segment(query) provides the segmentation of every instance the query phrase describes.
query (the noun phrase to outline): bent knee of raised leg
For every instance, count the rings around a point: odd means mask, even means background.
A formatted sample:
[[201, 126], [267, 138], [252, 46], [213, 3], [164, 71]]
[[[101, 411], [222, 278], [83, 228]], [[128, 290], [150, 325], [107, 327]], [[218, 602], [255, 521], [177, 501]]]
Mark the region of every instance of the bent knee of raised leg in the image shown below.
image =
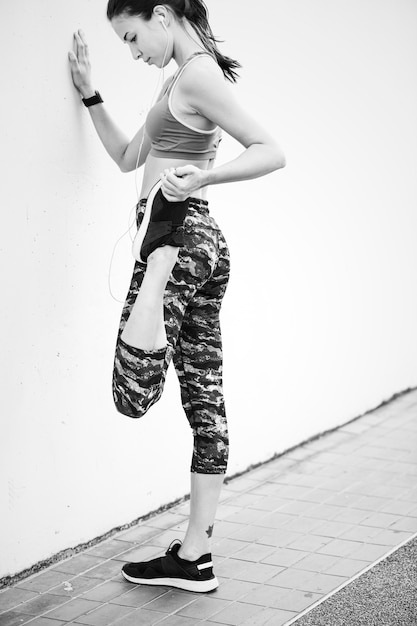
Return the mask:
[[152, 405], [158, 401], [162, 393], [160, 389], [149, 390], [148, 394], [131, 395], [114, 387], [113, 392], [113, 398], [115, 406], [118, 412], [128, 417], [135, 418], [139, 418], [145, 415]]

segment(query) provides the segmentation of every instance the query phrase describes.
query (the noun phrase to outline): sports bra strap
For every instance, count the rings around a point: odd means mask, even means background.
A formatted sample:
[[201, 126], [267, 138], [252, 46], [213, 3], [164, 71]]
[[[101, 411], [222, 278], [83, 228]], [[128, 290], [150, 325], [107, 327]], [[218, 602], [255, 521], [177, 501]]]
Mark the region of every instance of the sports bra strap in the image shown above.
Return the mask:
[[165, 93], [169, 95], [172, 90], [178, 81], [182, 73], [192, 60], [198, 56], [205, 55], [209, 56], [214, 59], [214, 56], [210, 52], [206, 51], [197, 51], [188, 57], [184, 62], [177, 70], [173, 76], [173, 78], [167, 89]]

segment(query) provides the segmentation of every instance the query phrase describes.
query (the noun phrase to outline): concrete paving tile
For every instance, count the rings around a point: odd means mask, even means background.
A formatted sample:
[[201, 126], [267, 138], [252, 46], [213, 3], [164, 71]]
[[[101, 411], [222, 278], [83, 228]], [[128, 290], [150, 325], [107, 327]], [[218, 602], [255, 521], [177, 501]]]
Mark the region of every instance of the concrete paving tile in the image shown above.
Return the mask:
[[224, 599], [208, 597], [201, 597], [190, 604], [177, 611], [176, 614], [200, 619], [207, 619], [212, 617], [226, 607], [230, 605], [230, 601]]
[[326, 504], [331, 505], [342, 507], [351, 507], [356, 505], [356, 503], [363, 497], [359, 494], [347, 492], [342, 492], [336, 494], [327, 500]]
[[265, 497], [267, 496], [258, 496], [258, 500], [249, 506], [249, 508], [259, 510], [272, 512], [273, 511], [280, 510], [284, 505], [288, 504], [288, 500], [287, 500], [273, 496]]
[[265, 585], [255, 591], [248, 594], [241, 599], [241, 602], [245, 602], [289, 611], [299, 612], [305, 609], [319, 599], [321, 595], [308, 592], [290, 589], [275, 587]]
[[361, 571], [366, 568], [370, 564], [366, 561], [363, 561], [346, 558], [342, 558], [330, 568], [326, 570], [326, 574], [333, 575], [344, 577], [349, 577], [353, 576]]
[[168, 529], [178, 523], [184, 521], [184, 516], [173, 513], [169, 511], [162, 514], [156, 516], [150, 520], [148, 520], [151, 525], [156, 528], [163, 529]]
[[355, 434], [361, 434], [366, 431], [372, 426], [369, 422], [364, 422], [363, 423], [361, 419], [359, 419], [354, 422], [347, 424], [341, 428], [342, 433], [343, 432]]
[[215, 520], [220, 521], [225, 519], [229, 516], [231, 516], [236, 513], [242, 512], [245, 508], [245, 505], [236, 505], [233, 500], [233, 504], [229, 502], [220, 504], [216, 512]]
[[95, 578], [99, 578], [103, 580], [108, 580], [118, 575], [121, 575], [120, 572], [122, 564], [120, 561], [112, 560], [108, 560], [90, 570], [88, 570], [83, 574], [87, 577]]
[[339, 512], [333, 519], [333, 521], [336, 521], [349, 524], [358, 524], [369, 515], [369, 511], [352, 508], [346, 508], [340, 509], [339, 507]]
[[255, 522], [257, 526], [271, 528], [276, 528], [281, 527], [288, 523], [293, 521], [296, 517], [292, 515], [287, 514], [277, 511], [279, 512], [275, 512], [267, 514], [266, 515], [264, 511], [262, 516], [258, 518]]
[[352, 525], [347, 523], [332, 521], [327, 521], [324, 523], [320, 523], [320, 525], [313, 528], [311, 531], [312, 534], [317, 535], [331, 537], [338, 537], [352, 528]]
[[268, 581], [268, 585], [272, 585], [283, 588], [296, 589], [303, 591], [309, 591], [309, 584], [313, 575], [317, 575], [310, 571], [305, 571], [288, 567]]
[[340, 512], [340, 507], [332, 505], [326, 504], [320, 504], [312, 508], [305, 513], [306, 517], [309, 517], [318, 519], [325, 520], [325, 521], [334, 519]]
[[154, 537], [160, 534], [161, 529], [149, 525], [139, 525], [131, 528], [118, 534], [117, 537], [120, 540], [126, 541], [130, 543], [141, 543]]
[[252, 604], [248, 604], [237, 601], [232, 603], [214, 616], [213, 615], [208, 623], [223, 624], [230, 626], [242, 626], [243, 622], [261, 611], [263, 607]]
[[357, 525], [351, 528], [340, 536], [340, 539], [359, 542], [364, 543], [370, 543], [376, 535], [380, 533], [381, 529], [382, 528]]
[[62, 622], [61, 620], [53, 619], [49, 619], [46, 617], [37, 617], [36, 619], [31, 622], [29, 622], [31, 626], [63, 626], [64, 624], [68, 624], [68, 622]]
[[111, 558], [121, 554], [126, 551], [135, 546], [135, 543], [132, 542], [122, 541], [116, 539], [112, 539], [98, 544], [86, 552], [86, 554], [93, 556], [104, 558]]
[[298, 500], [296, 499], [302, 500], [311, 493], [311, 488], [299, 485], [282, 485], [276, 492], [277, 496], [281, 498], [285, 499]]
[[306, 487], [314, 488], [318, 488], [323, 486], [323, 485], [328, 479], [322, 476], [311, 474], [313, 475], [304, 474], [300, 472], [293, 472], [292, 475], [293, 484]]
[[86, 615], [82, 615], [76, 618], [73, 623], [80, 624], [84, 624], [90, 626], [108, 626], [123, 617], [129, 614], [135, 610], [134, 608], [115, 605], [113, 604], [104, 604]]
[[389, 549], [386, 545], [372, 544], [363, 544], [359, 549], [351, 554], [349, 558], [365, 561], [372, 563], [383, 556], [387, 553]]
[[215, 565], [216, 576], [223, 577], [227, 579], [234, 579], [239, 578], [239, 573], [245, 569], [247, 565], [247, 561], [240, 561], [233, 558], [225, 558], [219, 563]]
[[294, 566], [294, 568], [299, 569], [315, 572], [325, 572], [331, 567], [337, 563], [339, 559], [339, 557], [314, 553], [307, 556], [303, 559], [297, 562]]
[[62, 572], [66, 574], [70, 574], [75, 575], [84, 573], [94, 567], [103, 563], [103, 558], [82, 553], [73, 557], [66, 561], [63, 561], [57, 564], [51, 571]]
[[304, 500], [308, 502], [312, 502], [321, 504], [326, 502], [330, 498], [334, 495], [334, 492], [331, 490], [320, 488], [314, 489], [309, 489], [311, 490], [300, 498], [300, 499]]
[[373, 538], [369, 540], [369, 543], [373, 543], [381, 545], [391, 546], [395, 546], [410, 538], [413, 533], [394, 530], [386, 529], [377, 534]]
[[100, 602], [86, 600], [79, 598], [75, 598], [63, 605], [49, 612], [48, 617], [55, 619], [66, 621], [74, 620], [83, 615], [101, 606]]
[[132, 612], [127, 615], [117, 622], [117, 626], [152, 626], [156, 624], [166, 617], [166, 613], [162, 613], [154, 611], [149, 611], [145, 609], [139, 608]]
[[68, 598], [56, 595], [53, 595], [48, 593], [44, 593], [24, 603], [19, 606], [19, 613], [29, 614], [35, 616], [40, 616], [44, 613], [53, 609], [63, 604], [68, 602]]
[[412, 533], [417, 532], [417, 517], [403, 517], [403, 518], [391, 525], [390, 528], [392, 530], [397, 530], [401, 531], [412, 532]]
[[219, 578], [220, 585], [214, 593], [216, 598], [232, 601], [236, 600], [240, 598], [251, 591], [257, 589], [260, 585], [260, 583], [251, 582], [247, 581], [235, 580], [222, 579]]
[[239, 570], [234, 576], [234, 578], [245, 581], [252, 582], [264, 583], [266, 582], [285, 568], [269, 564], [257, 563], [250, 563], [241, 561], [241, 563], [245, 563], [245, 567]]
[[270, 495], [275, 494], [279, 486], [278, 487], [276, 483], [269, 482], [265, 482], [267, 483], [260, 484], [250, 490], [248, 493], [255, 495], [263, 495], [267, 496]]
[[160, 534], [147, 541], [139, 547], [146, 546], [150, 546], [164, 548], [164, 552], [174, 539], [178, 539], [183, 540], [185, 535], [185, 531], [181, 531], [176, 528], [172, 529], [166, 530]]
[[261, 535], [256, 542], [260, 544], [278, 547], [285, 547], [303, 536], [302, 533], [294, 532], [290, 530], [278, 529], [260, 529], [264, 531]]
[[281, 513], [293, 515], [308, 515], [308, 512], [312, 510], [317, 506], [316, 503], [298, 500], [290, 501], [287, 500], [285, 504], [281, 508], [280, 506], [279, 512]]
[[14, 626], [26, 624], [29, 620], [33, 619], [33, 616], [28, 615], [15, 611], [8, 611], [1, 614], [0, 618], [0, 622], [1, 626]]
[[104, 582], [100, 579], [90, 578], [80, 575], [68, 579], [56, 587], [51, 588], [48, 593], [55, 595], [63, 596], [69, 598], [77, 597], [90, 590], [102, 584]]
[[328, 537], [323, 537], [311, 535], [302, 535], [294, 541], [287, 545], [289, 548], [303, 551], [307, 553], [310, 552], [316, 552], [322, 547], [329, 543], [332, 539]]
[[193, 618], [189, 618], [181, 615], [173, 615], [169, 616], [162, 620], [163, 621], [158, 622], [158, 626], [195, 626], [197, 621]]
[[345, 557], [349, 555], [356, 550], [361, 547], [361, 543], [356, 541], [350, 541], [342, 539], [334, 539], [317, 551], [317, 552], [321, 554], [325, 554], [335, 556]]
[[[47, 591], [65, 581], [68, 580], [68, 574], [58, 571], [48, 570], [30, 577], [24, 580], [15, 587], [16, 590], [25, 590], [42, 593]], [[1, 595], [0, 597], [0, 608], [1, 606]]]
[[259, 562], [266, 558], [274, 552], [275, 548], [271, 546], [267, 546], [256, 543], [253, 543], [241, 548], [238, 552], [234, 553], [234, 558], [236, 559], [253, 562]]
[[0, 593], [0, 612], [4, 612], [14, 608], [18, 608], [18, 605], [31, 599], [38, 596], [37, 592], [28, 590], [24, 588], [10, 587], [9, 588]]
[[245, 507], [250, 506], [257, 502], [266, 499], [268, 497], [257, 494], [251, 493], [240, 493], [231, 498], [226, 503], [231, 506]]
[[262, 483], [264, 481], [251, 480], [248, 476], [243, 476], [234, 479], [227, 483], [227, 487], [229, 491], [236, 492], [241, 492], [249, 490], [256, 487], [258, 483]]
[[248, 544], [247, 542], [230, 539], [226, 538], [212, 544], [212, 549], [211, 551], [213, 556], [218, 556], [227, 557], [231, 556], [235, 554]]
[[375, 487], [375, 483], [370, 481], [365, 482], [363, 481], [359, 481], [352, 484], [345, 489], [349, 493], [354, 493], [358, 494], [362, 496], [370, 496], [374, 497]]
[[83, 599], [98, 601], [103, 602], [108, 602], [113, 599], [122, 595], [127, 591], [129, 583], [126, 581], [115, 581], [111, 580], [113, 581], [108, 581], [84, 593], [82, 596]]
[[157, 586], [135, 585], [128, 591], [123, 594], [112, 599], [110, 604], [115, 604], [121, 606], [126, 606], [136, 608], [142, 607], [156, 598], [168, 593], [168, 588], [164, 586]]
[[176, 612], [191, 603], [195, 601], [196, 597], [194, 593], [170, 589], [166, 594], [161, 595], [147, 604], [145, 609], [156, 611], [163, 613], [171, 613]]
[[267, 514], [264, 510], [259, 510], [251, 508], [243, 508], [226, 517], [225, 521], [233, 523], [246, 524], [254, 524], [261, 525], [260, 522], [264, 520]]
[[265, 608], [253, 616], [244, 621], [241, 626], [284, 626], [290, 619], [296, 615], [294, 612], [284, 611], [279, 609], [269, 608]]
[[342, 584], [348, 580], [348, 576], [330, 575], [328, 573], [319, 573], [312, 575], [310, 579], [303, 585], [305, 590], [322, 595], [324, 595], [334, 590]]
[[408, 516], [408, 515], [417, 517], [417, 506], [413, 503], [408, 501], [400, 500], [389, 500], [385, 506], [380, 509], [381, 512], [391, 513], [396, 515], [403, 516]]
[[382, 528], [387, 528], [391, 526], [396, 522], [398, 522], [402, 517], [388, 513], [377, 512], [372, 514], [360, 522], [362, 526], [370, 526]]
[[165, 551], [159, 546], [152, 545], [146, 544], [147, 545], [138, 546], [128, 549], [127, 551], [120, 555], [113, 557], [112, 561], [117, 561], [121, 563], [121, 565], [126, 562], [136, 562], [145, 561], [153, 558], [159, 555]]
[[283, 529], [283, 531], [291, 531], [295, 533], [299, 533], [304, 534], [312, 533], [314, 529], [322, 525], [322, 521], [313, 518], [301, 517], [294, 517]]
[[219, 522], [214, 525], [213, 536], [215, 538], [235, 538], [235, 534], [242, 530], [242, 524], [237, 523], [224, 520], [224, 521]]
[[261, 537], [269, 532], [273, 533], [273, 529], [267, 529], [255, 525], [251, 525], [245, 526], [241, 525], [239, 530], [233, 533], [233, 540], [244, 542], [252, 542], [256, 541]]
[[377, 498], [373, 496], [361, 496], [355, 503], [355, 509], [363, 509], [366, 511], [379, 511], [387, 502], [387, 498]]
[[262, 562], [273, 565], [277, 565], [283, 567], [289, 567], [293, 565], [309, 554], [303, 551], [294, 549], [286, 548], [280, 548], [268, 557], [264, 558]]

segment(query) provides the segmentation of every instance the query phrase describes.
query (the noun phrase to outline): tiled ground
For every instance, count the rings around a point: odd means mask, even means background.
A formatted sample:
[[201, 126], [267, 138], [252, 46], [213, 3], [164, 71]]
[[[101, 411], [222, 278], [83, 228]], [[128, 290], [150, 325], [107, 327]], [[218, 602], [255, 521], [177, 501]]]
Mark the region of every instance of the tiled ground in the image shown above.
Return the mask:
[[417, 532], [417, 391], [413, 391], [348, 425], [309, 444], [300, 447], [228, 483], [224, 488], [214, 531], [213, 553], [216, 574], [222, 584], [214, 593], [201, 595], [160, 587], [134, 586], [123, 580], [119, 573], [122, 562], [150, 558], [162, 553], [173, 538], [182, 537], [186, 526], [188, 503], [178, 506], [95, 547], [0, 592], [0, 625], [58, 626], [64, 624], [139, 626], [158, 624], [165, 626], [191, 626], [199, 624], [251, 626], [281, 626], [374, 561]]

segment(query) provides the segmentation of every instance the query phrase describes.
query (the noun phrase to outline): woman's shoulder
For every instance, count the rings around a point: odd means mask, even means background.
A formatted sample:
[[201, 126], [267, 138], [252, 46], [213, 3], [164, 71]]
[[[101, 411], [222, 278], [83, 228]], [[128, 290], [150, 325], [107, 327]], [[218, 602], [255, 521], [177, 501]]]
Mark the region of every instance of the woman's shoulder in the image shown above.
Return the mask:
[[224, 85], [225, 82], [223, 73], [216, 60], [210, 53], [195, 56], [184, 66], [179, 82], [181, 91], [186, 95], [196, 95], [205, 93], [209, 90], [214, 89], [218, 89], [220, 85]]

